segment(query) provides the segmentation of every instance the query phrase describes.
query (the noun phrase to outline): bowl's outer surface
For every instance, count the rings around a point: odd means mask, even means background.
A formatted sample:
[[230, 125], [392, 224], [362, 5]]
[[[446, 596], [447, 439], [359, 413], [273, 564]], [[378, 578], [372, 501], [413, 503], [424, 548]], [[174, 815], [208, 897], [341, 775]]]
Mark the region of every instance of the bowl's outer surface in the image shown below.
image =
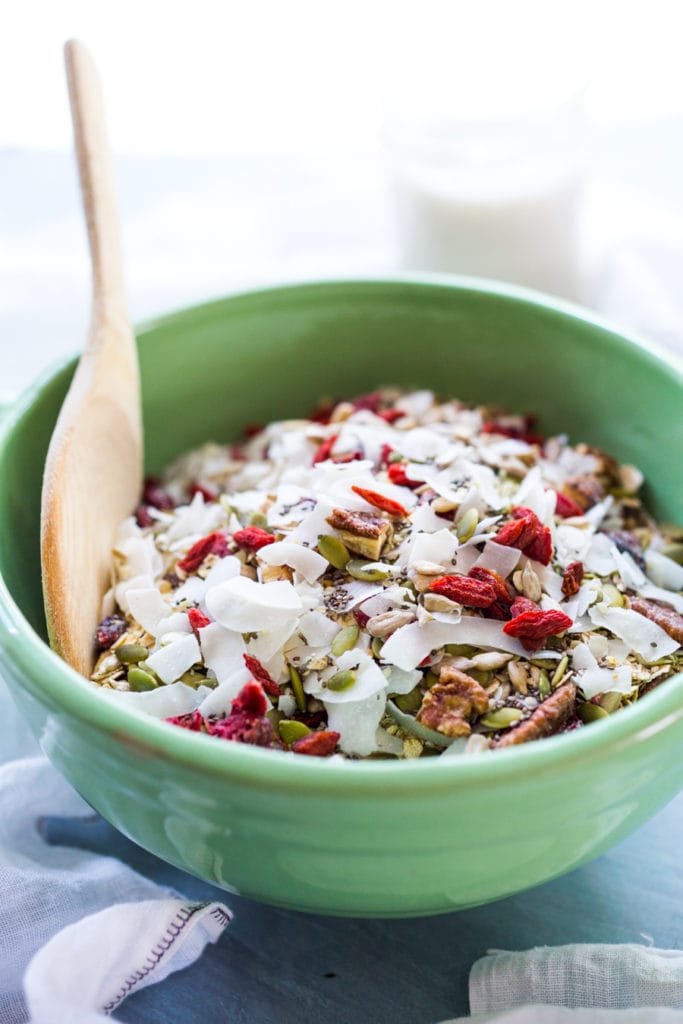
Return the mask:
[[[46, 648], [39, 571], [39, 520], [41, 473], [49, 437], [72, 372], [70, 365], [34, 387], [4, 418], [0, 440], [0, 632], [4, 676], [47, 754], [91, 804], [122, 831], [157, 855], [223, 887], [279, 905], [330, 913], [391, 916], [441, 912], [496, 899], [563, 873], [602, 851], [651, 816], [683, 786], [683, 676], [667, 683], [636, 706], [568, 736], [484, 757], [448, 761], [331, 763], [221, 743], [133, 714], [76, 676]], [[148, 470], [158, 470], [173, 456], [208, 439], [229, 440], [247, 424], [307, 412], [322, 395], [347, 396], [385, 384], [433, 387], [442, 394], [537, 411], [544, 432], [565, 430], [645, 469], [652, 509], [662, 518], [675, 519], [682, 504], [683, 379], [676, 367], [576, 310], [502, 287], [444, 280], [330, 283], [249, 293], [176, 314], [140, 332]]]

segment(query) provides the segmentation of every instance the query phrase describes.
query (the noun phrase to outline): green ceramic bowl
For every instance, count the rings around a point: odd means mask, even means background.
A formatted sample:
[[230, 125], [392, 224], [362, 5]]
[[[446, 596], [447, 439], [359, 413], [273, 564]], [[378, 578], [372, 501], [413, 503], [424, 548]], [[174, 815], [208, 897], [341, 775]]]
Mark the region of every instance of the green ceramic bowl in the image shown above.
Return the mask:
[[[72, 363], [34, 385], [5, 415], [0, 430], [0, 635], [3, 674], [47, 755], [93, 807], [123, 832], [156, 855], [226, 889], [286, 907], [347, 915], [402, 916], [442, 912], [494, 900], [569, 871], [623, 838], [671, 799], [683, 784], [683, 674], [628, 709], [571, 734], [478, 758], [408, 762], [331, 763], [227, 743], [181, 730], [115, 705], [63, 664], [46, 646], [39, 568], [39, 504], [42, 468], [49, 437], [73, 370]], [[324, 395], [351, 395], [384, 384], [426, 386], [469, 401], [492, 400], [521, 411], [536, 410], [545, 431], [566, 431], [644, 468], [651, 507], [661, 519], [681, 519], [683, 427], [681, 415], [683, 375], [671, 362], [573, 307], [503, 286], [455, 279], [314, 284], [244, 294], [181, 312], [145, 327], [140, 333], [148, 471], [159, 470], [172, 456], [207, 439], [231, 439], [248, 423], [299, 414]]]

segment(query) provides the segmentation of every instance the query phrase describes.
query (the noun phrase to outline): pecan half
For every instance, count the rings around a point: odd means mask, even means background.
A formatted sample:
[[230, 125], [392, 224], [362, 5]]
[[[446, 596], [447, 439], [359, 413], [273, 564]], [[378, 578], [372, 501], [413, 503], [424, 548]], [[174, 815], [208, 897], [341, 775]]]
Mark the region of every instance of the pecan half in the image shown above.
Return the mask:
[[667, 605], [639, 597], [630, 597], [630, 605], [632, 609], [655, 623], [679, 644], [683, 645], [683, 616]]
[[558, 732], [567, 724], [574, 710], [577, 690], [573, 683], [568, 683], [561, 686], [533, 711], [530, 717], [511, 729], [495, 743], [496, 749], [523, 743], [549, 736]]
[[463, 672], [450, 666], [443, 666], [440, 672], [440, 681], [426, 692], [416, 718], [423, 725], [450, 737], [468, 736], [471, 732], [469, 721], [470, 717], [483, 715], [489, 708], [489, 698], [485, 691], [477, 681]]
[[391, 523], [374, 513], [353, 511], [342, 509], [334, 509], [326, 521], [339, 532], [340, 538], [349, 550], [355, 553], [374, 560], [378, 559], [384, 546], [393, 535], [393, 529]]

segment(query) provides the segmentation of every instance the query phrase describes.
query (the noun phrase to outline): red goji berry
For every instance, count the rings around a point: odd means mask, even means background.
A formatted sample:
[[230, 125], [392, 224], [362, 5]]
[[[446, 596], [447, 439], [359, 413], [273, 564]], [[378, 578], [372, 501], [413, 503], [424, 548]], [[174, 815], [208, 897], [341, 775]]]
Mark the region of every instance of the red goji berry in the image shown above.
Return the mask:
[[544, 437], [534, 432], [534, 428], [536, 423], [536, 418], [532, 415], [525, 415], [523, 418], [523, 426], [515, 426], [502, 423], [498, 421], [486, 421], [482, 427], [482, 433], [489, 434], [497, 434], [507, 437], [524, 441], [529, 444], [535, 444], [542, 446], [545, 441]]
[[205, 502], [209, 503], [217, 501], [218, 495], [217, 493], [201, 484], [193, 482], [188, 489], [189, 496], [192, 498], [197, 494], [201, 494], [205, 501]]
[[315, 732], [305, 736], [294, 742], [291, 747], [292, 751], [298, 754], [313, 756], [324, 757], [330, 756], [334, 751], [338, 743], [340, 737], [340, 733], [330, 730]]
[[202, 731], [206, 723], [198, 710], [181, 715], [167, 718], [166, 721], [171, 724], [193, 731]]
[[495, 589], [496, 597], [496, 601], [500, 601], [508, 605], [512, 604], [513, 596], [510, 586], [504, 578], [494, 571], [480, 566], [475, 566], [469, 571], [468, 576], [473, 579], [491, 583]]
[[379, 410], [376, 415], [389, 424], [393, 423], [406, 415], [404, 411], [394, 408], [389, 408], [391, 409]]
[[429, 591], [443, 596], [451, 600], [470, 607], [483, 608], [489, 608], [496, 600], [497, 596], [495, 587], [492, 582], [479, 580], [462, 575], [447, 575], [436, 578], [429, 586]]
[[563, 573], [562, 592], [567, 596], [573, 596], [579, 591], [584, 575], [584, 567], [582, 561], [577, 561], [568, 564]]
[[186, 573], [195, 572], [209, 554], [214, 554], [221, 558], [228, 554], [228, 544], [226, 535], [219, 531], [215, 531], [195, 543], [178, 563], [177, 567]]
[[260, 683], [264, 690], [271, 696], [280, 696], [280, 689], [278, 685], [258, 659], [245, 653], [243, 657], [246, 667], [256, 682]]
[[394, 462], [389, 465], [387, 471], [390, 481], [396, 485], [414, 488], [421, 486], [424, 482], [419, 480], [409, 479], [406, 474], [406, 463]]
[[112, 615], [104, 618], [99, 624], [96, 631], [96, 640], [98, 647], [102, 650], [108, 649], [127, 631], [127, 623], [126, 619], [119, 615]]
[[322, 403], [314, 409], [308, 418], [313, 422], [323, 425], [328, 425], [337, 403], [330, 401]]
[[169, 511], [175, 509], [175, 504], [173, 500], [161, 486], [158, 478], [152, 477], [147, 477], [144, 482], [142, 498], [144, 504], [152, 506], [160, 510]]
[[552, 556], [552, 540], [549, 528], [543, 525], [534, 512], [526, 508], [518, 507], [513, 510], [513, 519], [506, 524], [499, 530], [494, 539], [499, 544], [518, 548], [528, 557], [538, 561], [545, 565], [549, 564]]
[[407, 509], [400, 503], [384, 496], [373, 490], [357, 486], [352, 484], [352, 490], [358, 495], [370, 504], [382, 511], [386, 512], [392, 516], [402, 518], [406, 518], [409, 514]]
[[243, 712], [247, 714], [258, 716], [263, 716], [270, 708], [270, 704], [267, 700], [263, 689], [260, 683], [252, 680], [243, 686], [236, 697], [232, 700], [231, 713]]
[[513, 618], [527, 611], [535, 611], [539, 610], [539, 606], [533, 601], [523, 596], [516, 596], [510, 608], [510, 615]]
[[257, 551], [267, 545], [275, 542], [276, 538], [267, 531], [259, 527], [251, 526], [235, 532], [233, 536], [234, 541], [238, 546], [251, 551]]
[[203, 613], [198, 608], [191, 608], [188, 612], [188, 617], [190, 625], [195, 633], [200, 629], [206, 627], [211, 623], [211, 619]]
[[562, 518], [566, 518], [584, 515], [584, 510], [571, 498], [561, 492], [557, 492], [555, 513]]
[[335, 433], [327, 438], [319, 445], [314, 454], [312, 462], [314, 466], [329, 459], [334, 445], [338, 438], [339, 434]]
[[503, 626], [503, 630], [506, 634], [520, 639], [522, 644], [527, 651], [533, 651], [542, 646], [542, 641], [550, 636], [559, 634], [573, 625], [572, 620], [564, 613], [556, 609], [542, 610], [536, 607], [536, 610], [525, 611], [513, 618]]

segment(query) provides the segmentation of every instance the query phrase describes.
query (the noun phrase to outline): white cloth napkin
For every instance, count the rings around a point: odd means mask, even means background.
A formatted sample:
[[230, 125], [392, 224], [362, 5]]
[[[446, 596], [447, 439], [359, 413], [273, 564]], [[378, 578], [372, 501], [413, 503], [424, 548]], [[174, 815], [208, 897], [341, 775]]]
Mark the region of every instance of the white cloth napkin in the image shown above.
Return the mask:
[[499, 1024], [565, 1024], [589, 1024], [594, 1021], [603, 1024], [666, 1024], [683, 1021], [683, 952], [627, 944], [611, 945], [576, 944], [562, 947], [541, 947], [523, 952], [494, 951], [474, 964], [469, 977], [469, 997], [472, 1016], [445, 1024]]
[[107, 1015], [130, 993], [194, 962], [208, 942], [216, 941], [230, 920], [229, 910], [220, 903], [195, 904], [137, 874], [118, 860], [81, 850], [48, 845], [41, 832], [42, 816], [92, 816], [92, 811], [42, 755], [14, 708], [4, 683], [0, 682], [0, 763], [0, 809], [0, 1023], [25, 1024], [30, 1010], [32, 1024], [91, 1024], [112, 1019]]

